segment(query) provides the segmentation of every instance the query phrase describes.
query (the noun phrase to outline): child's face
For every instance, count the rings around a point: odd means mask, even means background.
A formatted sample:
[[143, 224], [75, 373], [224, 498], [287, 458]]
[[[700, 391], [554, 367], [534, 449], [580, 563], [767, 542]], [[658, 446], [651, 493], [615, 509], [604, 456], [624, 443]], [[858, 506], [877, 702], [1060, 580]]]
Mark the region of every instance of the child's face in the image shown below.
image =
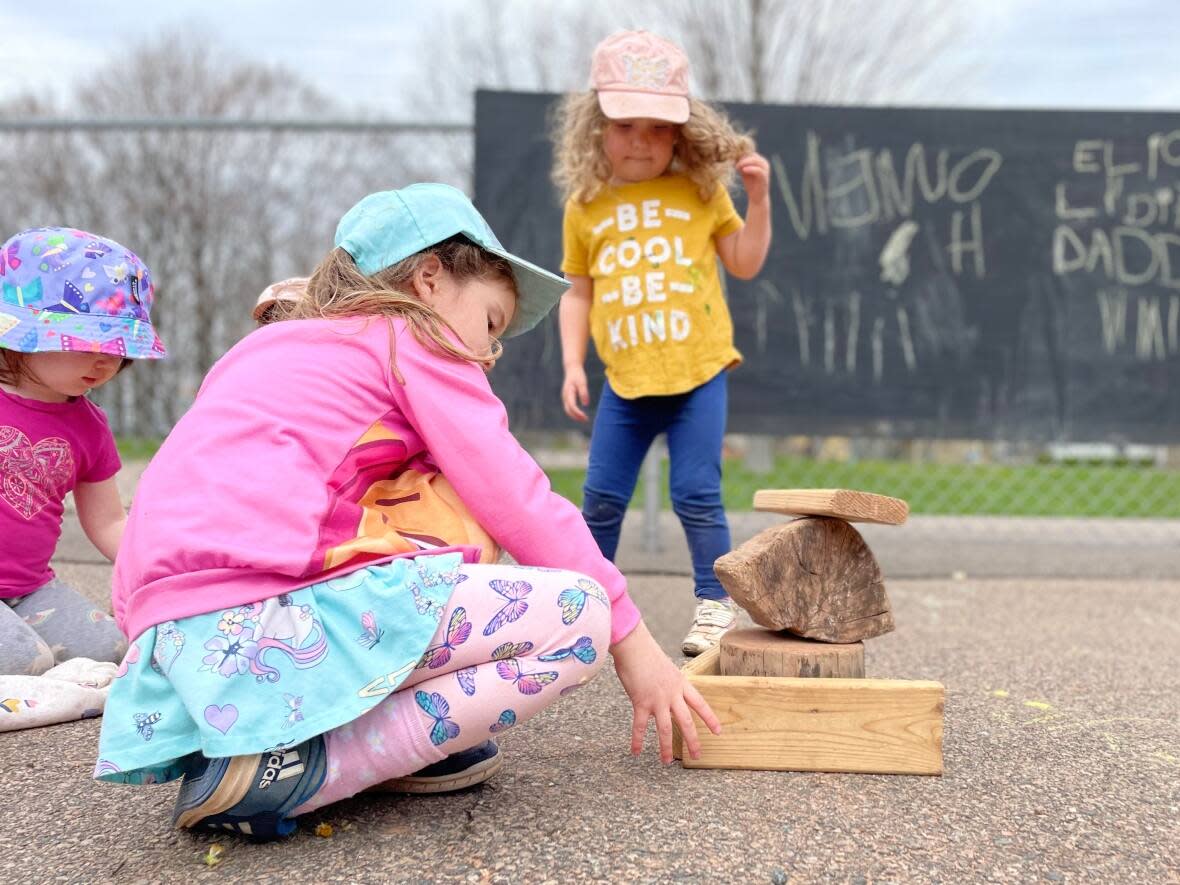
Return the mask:
[[604, 138], [604, 148], [615, 182], [634, 183], [650, 180], [664, 174], [672, 160], [674, 147], [679, 133], [679, 126], [665, 121], [648, 118], [610, 120]]
[[122, 363], [122, 356], [84, 352], [63, 352], [29, 353], [24, 360], [26, 372], [22, 377], [17, 391], [41, 401], [63, 402], [104, 384], [116, 375]]
[[473, 353], [482, 356], [491, 354], [492, 338], [499, 338], [507, 328], [516, 312], [516, 294], [508, 283], [498, 279], [470, 278], [461, 283], [456, 282], [454, 276], [442, 270], [430, 293], [422, 296], [457, 333], [464, 344]]

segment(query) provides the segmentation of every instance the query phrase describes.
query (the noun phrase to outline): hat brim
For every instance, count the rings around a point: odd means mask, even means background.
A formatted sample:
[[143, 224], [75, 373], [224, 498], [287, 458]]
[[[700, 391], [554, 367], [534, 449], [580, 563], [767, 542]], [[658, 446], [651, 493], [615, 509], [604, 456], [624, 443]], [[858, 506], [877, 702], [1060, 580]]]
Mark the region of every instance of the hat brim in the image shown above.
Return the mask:
[[651, 118], [678, 124], [686, 123], [690, 115], [690, 105], [688, 96], [668, 95], [645, 92], [607, 91], [599, 90], [597, 94], [600, 107], [604, 114], [611, 119]]
[[503, 250], [484, 246], [484, 248], [508, 261], [512, 267], [518, 294], [515, 312], [512, 320], [501, 337], [510, 338], [531, 330], [550, 312], [571, 285], [567, 280]]
[[5, 304], [0, 306], [0, 348], [29, 353], [68, 351], [102, 352], [134, 359], [157, 359], [166, 357], [166, 351], [150, 321], [140, 320], [130, 316], [93, 315], [82, 313], [62, 312]]

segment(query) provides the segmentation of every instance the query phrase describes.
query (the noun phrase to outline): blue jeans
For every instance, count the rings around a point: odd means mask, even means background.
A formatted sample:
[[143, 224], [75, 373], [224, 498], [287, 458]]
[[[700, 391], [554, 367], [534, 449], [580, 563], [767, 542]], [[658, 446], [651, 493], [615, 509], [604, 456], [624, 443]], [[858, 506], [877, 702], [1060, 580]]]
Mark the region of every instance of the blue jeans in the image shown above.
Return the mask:
[[673, 508], [685, 531], [693, 566], [697, 599], [724, 599], [728, 597], [712, 570], [716, 558], [730, 551], [730, 532], [721, 497], [721, 452], [727, 412], [727, 371], [723, 371], [708, 382], [684, 394], [622, 399], [606, 383], [595, 414], [590, 447], [589, 464], [584, 490], [583, 516], [604, 556], [613, 561], [616, 554], [622, 522], [647, 451], [658, 433], [667, 434], [670, 464], [670, 490]]

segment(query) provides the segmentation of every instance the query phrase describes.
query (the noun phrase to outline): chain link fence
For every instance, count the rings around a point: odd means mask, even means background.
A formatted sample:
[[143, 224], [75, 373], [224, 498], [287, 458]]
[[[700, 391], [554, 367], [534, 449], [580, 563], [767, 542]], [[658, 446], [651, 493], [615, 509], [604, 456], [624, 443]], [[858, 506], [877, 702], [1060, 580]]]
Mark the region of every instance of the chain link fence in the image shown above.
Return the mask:
[[[61, 224], [99, 231], [137, 249], [156, 273], [158, 297], [155, 319], [173, 357], [160, 365], [138, 366], [96, 394], [120, 436], [159, 439], [187, 408], [208, 366], [252, 328], [249, 313], [255, 295], [273, 279], [309, 272], [330, 247], [334, 222], [363, 193], [424, 179], [445, 180], [470, 189], [471, 128], [417, 124], [120, 120], [103, 122], [20, 120], [0, 118], [0, 167], [9, 197], [0, 206], [0, 229], [8, 235], [30, 225]], [[733, 434], [727, 441], [724, 481], [727, 507], [746, 511], [756, 488], [856, 488], [905, 498], [915, 518], [971, 519], [998, 532], [996, 517], [1018, 518], [1016, 536], [1043, 520], [1065, 534], [1083, 532], [1103, 543], [1130, 545], [1141, 543], [1174, 544], [1180, 512], [1180, 445], [1139, 445], [1134, 442], [1038, 444], [1016, 441], [922, 440], [804, 436], [781, 438]], [[528, 430], [524, 441], [551, 473], [556, 489], [579, 502], [587, 438], [576, 432]], [[555, 397], [561, 372], [558, 353], [550, 366]], [[666, 458], [661, 495], [667, 509]]]

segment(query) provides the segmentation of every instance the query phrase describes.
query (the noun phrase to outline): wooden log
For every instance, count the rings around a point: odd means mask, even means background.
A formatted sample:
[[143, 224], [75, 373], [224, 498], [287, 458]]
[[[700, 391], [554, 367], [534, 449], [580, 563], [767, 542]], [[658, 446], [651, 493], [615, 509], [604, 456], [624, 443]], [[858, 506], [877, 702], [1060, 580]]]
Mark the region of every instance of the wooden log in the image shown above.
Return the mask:
[[852, 643], [893, 631], [894, 621], [878, 563], [859, 533], [845, 521], [824, 517], [805, 517], [764, 531], [716, 561], [714, 570], [727, 592], [761, 626], [827, 642]]
[[775, 490], [763, 489], [755, 492], [753, 502], [754, 510], [796, 515], [810, 515], [835, 517], [851, 522], [867, 522], [896, 525], [904, 523], [908, 515], [908, 503], [901, 499], [861, 491], [838, 489], [800, 490]]
[[820, 642], [763, 629], [735, 629], [724, 634], [720, 643], [720, 674], [724, 676], [748, 676], [812, 678], [821, 677], [863, 678], [865, 674], [863, 642], [840, 644]]
[[937, 775], [942, 773], [943, 685], [930, 681], [859, 679], [817, 679], [719, 676], [720, 647], [714, 647], [681, 667], [689, 682], [702, 694], [722, 723], [721, 735], [712, 735], [694, 714], [694, 722], [701, 745], [701, 756], [695, 760], [684, 757], [681, 732], [674, 726], [674, 755], [687, 768], [717, 768]]

